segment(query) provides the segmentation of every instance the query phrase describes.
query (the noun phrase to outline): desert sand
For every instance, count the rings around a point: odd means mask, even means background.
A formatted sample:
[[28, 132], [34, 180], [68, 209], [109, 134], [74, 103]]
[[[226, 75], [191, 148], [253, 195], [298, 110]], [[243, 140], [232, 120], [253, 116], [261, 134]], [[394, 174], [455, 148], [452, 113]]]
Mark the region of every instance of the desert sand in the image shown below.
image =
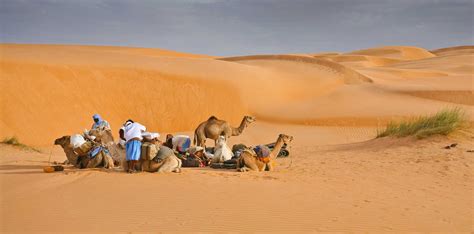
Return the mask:
[[[331, 52], [310, 52], [302, 54], [219, 57], [156, 49], [91, 46], [0, 44], [0, 69], [1, 99], [0, 138], [15, 136], [23, 143], [42, 150], [38, 152], [0, 144], [0, 232], [75, 231], [229, 231], [244, 232], [267, 231], [280, 232], [305, 231], [359, 231], [378, 232], [387, 231], [468, 232], [474, 230], [473, 179], [474, 153], [467, 151], [474, 149], [472, 128], [450, 136], [418, 140], [411, 138], [391, 138], [375, 139], [377, 130], [390, 121], [434, 113], [445, 107], [460, 107], [468, 113], [468, 121], [473, 122], [474, 90], [474, 45], [429, 50], [407, 46], [392, 46], [364, 49], [347, 53]], [[277, 160], [278, 166], [276, 172], [244, 173], [206, 168], [186, 168], [179, 174], [140, 173], [129, 175], [118, 170], [80, 170], [69, 167], [63, 172], [47, 174], [42, 172], [42, 167], [53, 161], [65, 161], [65, 154], [59, 146], [52, 146], [55, 138], [80, 132], [91, 126], [93, 113], [99, 113], [111, 124], [114, 134], [126, 119], [131, 118], [164, 135], [171, 132], [191, 135], [197, 125], [212, 114], [237, 126], [243, 115], [253, 115], [258, 119], [241, 136], [230, 138], [229, 145], [240, 143], [251, 145], [274, 142], [280, 132], [294, 136], [290, 157]], [[443, 147], [456, 142], [457, 147], [448, 150]]]

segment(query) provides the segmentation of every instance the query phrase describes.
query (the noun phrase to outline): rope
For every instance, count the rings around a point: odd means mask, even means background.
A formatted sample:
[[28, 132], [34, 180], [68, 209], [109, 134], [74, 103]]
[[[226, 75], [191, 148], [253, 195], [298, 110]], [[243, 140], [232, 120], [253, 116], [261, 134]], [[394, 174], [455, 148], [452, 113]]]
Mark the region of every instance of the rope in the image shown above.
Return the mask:
[[[288, 169], [292, 166], [293, 161], [293, 157], [289, 155], [290, 159], [290, 164], [285, 168]], [[288, 152], [292, 152], [291, 151], [292, 146], [291, 145], [288, 145], [287, 149], [288, 147]]]
[[54, 145], [50, 147], [50, 152], [48, 161], [48, 165], [51, 165], [50, 160], [51, 160], [52, 152]]

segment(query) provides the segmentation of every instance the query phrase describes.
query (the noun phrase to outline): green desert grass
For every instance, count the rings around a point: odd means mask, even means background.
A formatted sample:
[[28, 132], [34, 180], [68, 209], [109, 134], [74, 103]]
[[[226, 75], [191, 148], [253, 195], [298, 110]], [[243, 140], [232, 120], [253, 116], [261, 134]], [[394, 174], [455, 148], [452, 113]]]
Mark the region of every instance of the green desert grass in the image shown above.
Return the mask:
[[467, 122], [466, 114], [464, 110], [457, 108], [448, 108], [440, 111], [433, 115], [426, 116], [422, 116], [409, 120], [398, 122], [391, 122], [382, 130], [377, 130], [377, 138], [389, 136], [401, 137], [414, 136], [419, 139], [425, 138], [434, 135], [447, 135], [464, 127]]
[[18, 147], [23, 149], [30, 150], [40, 153], [42, 152], [40, 150], [30, 146], [28, 146], [19, 142], [19, 141], [16, 137], [12, 136], [14, 137], [5, 138], [1, 143], [10, 145]]

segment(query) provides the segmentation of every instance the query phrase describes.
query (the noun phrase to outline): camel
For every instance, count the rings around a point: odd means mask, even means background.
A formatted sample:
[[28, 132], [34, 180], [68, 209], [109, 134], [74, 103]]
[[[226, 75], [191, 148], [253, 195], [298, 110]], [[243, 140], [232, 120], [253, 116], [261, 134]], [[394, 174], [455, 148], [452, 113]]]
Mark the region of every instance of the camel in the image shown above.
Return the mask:
[[114, 164], [113, 163], [113, 159], [108, 155], [102, 152], [97, 154], [92, 160], [88, 155], [77, 155], [74, 151], [72, 146], [70, 143], [70, 136], [63, 136], [63, 137], [56, 139], [54, 143], [56, 145], [60, 145], [63, 149], [69, 162], [74, 166], [81, 169], [84, 168], [94, 168], [103, 167], [108, 169], [113, 168]]
[[214, 155], [212, 159], [212, 163], [222, 163], [225, 161], [230, 160], [233, 156], [233, 154], [231, 150], [226, 143], [226, 137], [222, 135], [222, 136], [219, 137], [216, 143], [216, 146], [214, 150]]
[[[181, 172], [182, 162], [177, 156], [173, 155], [166, 158], [162, 161], [161, 162], [157, 162], [153, 160], [139, 160], [139, 161], [136, 165], [136, 169], [140, 169], [137, 171], [154, 172], [163, 173], [172, 172], [179, 173]], [[124, 167], [127, 167], [127, 164], [125, 162]], [[128, 167], [124, 169], [127, 171]]]
[[[128, 170], [128, 166], [126, 162], [125, 150], [120, 145], [115, 143], [111, 131], [108, 129], [94, 129], [89, 131], [89, 135], [94, 136], [96, 141], [101, 143], [106, 146], [115, 162], [119, 162], [118, 164], [122, 166], [126, 172]], [[180, 172], [182, 163], [180, 159], [173, 154], [162, 161], [158, 162], [151, 160], [146, 160], [140, 159], [135, 168], [139, 171], [156, 172]]]
[[[158, 162], [154, 160], [148, 160], [140, 159], [136, 165], [135, 163], [135, 170], [139, 171], [154, 172], [163, 173], [170, 172], [174, 172], [178, 173], [181, 172], [182, 162], [174, 153], [173, 151], [169, 149], [169, 151], [164, 150], [165, 154], [171, 152], [172, 155], [169, 155], [165, 158], [162, 161]], [[129, 164], [125, 163], [125, 157], [123, 160], [122, 166], [123, 165], [125, 171], [128, 171], [128, 165]], [[158, 158], [160, 154], [160, 151], [157, 155]], [[166, 155], [162, 155], [160, 156], [164, 156]]]
[[237, 128], [231, 127], [229, 123], [223, 120], [219, 120], [216, 116], [211, 116], [207, 121], [203, 122], [196, 128], [194, 138], [194, 144], [198, 146], [205, 147], [206, 139], [208, 138], [214, 140], [217, 145], [217, 140], [219, 136], [223, 135], [227, 138], [240, 135], [243, 131], [248, 125], [256, 120], [254, 117], [248, 116], [244, 116], [239, 127]]
[[60, 145], [63, 149], [66, 155], [67, 160], [66, 160], [65, 164], [71, 164], [75, 166], [77, 165], [78, 158], [79, 156], [74, 152], [73, 147], [70, 143], [70, 136], [63, 136], [63, 137], [56, 139], [54, 143], [56, 145]]
[[276, 142], [274, 149], [270, 152], [269, 158], [267, 162], [259, 159], [254, 151], [250, 149], [247, 149], [243, 151], [237, 161], [237, 170], [241, 172], [245, 172], [250, 170], [255, 171], [266, 171], [264, 170], [273, 171], [274, 169], [274, 161], [277, 157], [280, 150], [284, 144], [284, 143], [289, 144], [293, 139], [293, 137], [284, 134], [280, 134]]
[[94, 136], [95, 137], [95, 141], [100, 143], [106, 147], [108, 149], [111, 156], [114, 161], [114, 165], [119, 166], [121, 166], [121, 163], [124, 161], [125, 157], [125, 150], [118, 144], [114, 142], [114, 139], [112, 133], [110, 129], [93, 129], [88, 132], [89, 137], [90, 136]]

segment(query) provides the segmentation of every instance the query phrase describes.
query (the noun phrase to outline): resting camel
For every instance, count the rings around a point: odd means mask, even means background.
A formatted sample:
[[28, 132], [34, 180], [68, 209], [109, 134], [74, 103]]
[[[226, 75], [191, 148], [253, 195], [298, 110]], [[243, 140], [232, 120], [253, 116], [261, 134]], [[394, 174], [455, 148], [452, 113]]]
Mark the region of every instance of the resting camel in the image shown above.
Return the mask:
[[114, 140], [112, 133], [110, 129], [93, 129], [89, 131], [89, 135], [95, 137], [95, 141], [100, 143], [106, 147], [109, 151], [110, 154], [114, 161], [114, 164], [118, 166], [124, 161], [125, 157], [125, 151], [120, 145], [115, 143]]
[[280, 134], [277, 140], [274, 148], [271, 152], [269, 156], [269, 161], [265, 162], [259, 159], [254, 151], [250, 149], [245, 149], [240, 155], [237, 161], [237, 170], [241, 172], [245, 172], [250, 170], [255, 171], [263, 171], [267, 170], [270, 171], [274, 170], [274, 161], [277, 157], [280, 150], [284, 144], [284, 143], [289, 144], [293, 139], [293, 137], [284, 134]]
[[[136, 165], [135, 163], [136, 170], [138, 171], [153, 172], [163, 173], [168, 172], [174, 172], [178, 173], [181, 172], [182, 161], [176, 156], [174, 155], [168, 157], [162, 161], [161, 162], [157, 162], [153, 160], [144, 160], [140, 159]], [[123, 162], [124, 170], [128, 172], [128, 164]]]
[[229, 123], [223, 120], [218, 120], [215, 116], [211, 116], [208, 120], [202, 123], [196, 128], [194, 136], [194, 144], [198, 146], [205, 147], [205, 143], [207, 138], [211, 139], [215, 141], [220, 137], [218, 136], [224, 135], [227, 139], [231, 136], [239, 136], [248, 125], [256, 120], [254, 117], [248, 116], [244, 116], [239, 127], [237, 128], [231, 127]]
[[[124, 149], [113, 141], [113, 137], [111, 131], [107, 129], [95, 129], [89, 131], [89, 135], [96, 137], [95, 141], [101, 142], [103, 144], [107, 147], [114, 161], [123, 167], [125, 171], [128, 171], [128, 166], [126, 162], [125, 149]], [[135, 169], [139, 171], [156, 172], [180, 172], [182, 163], [180, 159], [173, 154], [162, 161], [158, 162], [151, 160], [146, 160], [140, 159], [136, 165]]]
[[[162, 161], [158, 162], [154, 160], [146, 160], [140, 159], [135, 165], [135, 170], [139, 171], [154, 172], [164, 173], [167, 172], [174, 172], [178, 173], [181, 172], [182, 162], [174, 153], [171, 154], [173, 155], [169, 155], [165, 158]], [[124, 157], [123, 161], [122, 166], [123, 164], [124, 171], [128, 171], [128, 164], [124, 162], [126, 160]], [[170, 152], [173, 152], [171, 149]], [[160, 153], [159, 151], [158, 156]]]
[[113, 160], [110, 156], [103, 153], [98, 153], [95, 157], [91, 159], [88, 155], [78, 155], [73, 151], [73, 147], [70, 143], [70, 136], [63, 136], [63, 137], [56, 139], [54, 143], [56, 145], [60, 145], [63, 149], [69, 162], [73, 165], [78, 168], [94, 168], [103, 167], [108, 169], [113, 168], [114, 165]]

